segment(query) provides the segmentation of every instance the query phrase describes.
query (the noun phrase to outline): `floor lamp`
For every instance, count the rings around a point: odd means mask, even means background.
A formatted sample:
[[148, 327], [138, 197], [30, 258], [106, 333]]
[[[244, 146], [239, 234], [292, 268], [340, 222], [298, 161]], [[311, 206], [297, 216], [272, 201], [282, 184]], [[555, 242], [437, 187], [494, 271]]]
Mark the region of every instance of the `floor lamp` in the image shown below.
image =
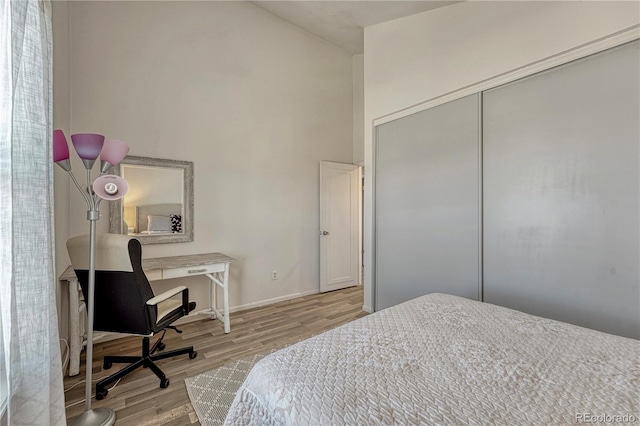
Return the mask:
[[[130, 150], [126, 143], [118, 140], [105, 140], [104, 136], [90, 133], [71, 134], [72, 142], [75, 150], [85, 166], [87, 183], [85, 189], [80, 185], [71, 170], [68, 144], [64, 133], [60, 130], [54, 130], [53, 137], [53, 161], [67, 172], [87, 203], [87, 218], [90, 222], [90, 249], [89, 258], [90, 262], [88, 290], [87, 311], [88, 322], [87, 329], [85, 402], [85, 411], [80, 415], [68, 420], [68, 425], [114, 425], [116, 416], [114, 411], [109, 408], [91, 409], [92, 391], [93, 323], [94, 315], [95, 261], [95, 245], [96, 223], [100, 218], [99, 207], [102, 200], [116, 200], [122, 198], [128, 190], [128, 184], [122, 177], [114, 175], [105, 175], [106, 171], [111, 167], [120, 163]], [[100, 175], [91, 185], [91, 170], [99, 155], [101, 160]]]

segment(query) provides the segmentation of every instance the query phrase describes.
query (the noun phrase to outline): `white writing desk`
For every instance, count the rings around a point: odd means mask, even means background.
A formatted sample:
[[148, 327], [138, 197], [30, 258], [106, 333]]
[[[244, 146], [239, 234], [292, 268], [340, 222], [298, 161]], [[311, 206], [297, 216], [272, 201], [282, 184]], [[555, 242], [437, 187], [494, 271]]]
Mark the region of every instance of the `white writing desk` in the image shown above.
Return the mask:
[[[208, 253], [202, 254], [188, 255], [143, 259], [142, 264], [143, 269], [149, 281], [156, 281], [160, 280], [203, 275], [210, 280], [209, 297], [211, 305], [207, 308], [194, 312], [194, 314], [204, 314], [213, 319], [218, 318], [224, 323], [224, 333], [230, 333], [230, 327], [228, 292], [229, 264], [236, 260], [221, 253]], [[80, 320], [81, 312], [85, 310], [84, 303], [81, 303], [81, 296], [79, 284], [73, 269], [70, 265], [59, 278], [61, 282], [67, 282], [69, 293], [69, 376], [79, 375], [80, 354], [85, 342], [85, 333], [80, 331]], [[222, 312], [217, 308], [217, 287], [222, 287], [223, 301]]]

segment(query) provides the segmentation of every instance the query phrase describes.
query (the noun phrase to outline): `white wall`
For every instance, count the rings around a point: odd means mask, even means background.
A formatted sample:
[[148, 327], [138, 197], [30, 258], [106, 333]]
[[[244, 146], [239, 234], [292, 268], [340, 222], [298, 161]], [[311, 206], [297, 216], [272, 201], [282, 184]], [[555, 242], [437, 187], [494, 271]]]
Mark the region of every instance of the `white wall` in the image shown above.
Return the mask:
[[[71, 122], [65, 130], [75, 132], [98, 132], [128, 142], [132, 155], [193, 161], [195, 170], [195, 234], [193, 243], [148, 245], [143, 247], [143, 257], [153, 257], [218, 251], [238, 259], [231, 267], [230, 305], [234, 307], [315, 292], [319, 289], [319, 160], [352, 162], [352, 56], [247, 2], [69, 2]], [[69, 236], [87, 232], [86, 208], [75, 188], [71, 193], [70, 206], [58, 206], [69, 213]], [[207, 281], [203, 276], [179, 280], [188, 286], [200, 307], [207, 306]], [[103, 205], [103, 219], [98, 223], [100, 233], [108, 231], [107, 208]], [[157, 292], [178, 283], [172, 281], [155, 284]], [[278, 281], [271, 281], [271, 270], [278, 270]]]
[[[450, 6], [365, 28], [364, 92], [365, 96], [365, 182], [373, 182], [373, 120], [514, 70], [610, 35], [640, 23], [640, 2], [464, 2]], [[372, 185], [365, 185], [365, 307], [373, 306], [372, 282], [373, 264], [373, 196]]]
[[364, 166], [364, 54], [357, 54], [352, 57], [353, 81], [353, 163]]

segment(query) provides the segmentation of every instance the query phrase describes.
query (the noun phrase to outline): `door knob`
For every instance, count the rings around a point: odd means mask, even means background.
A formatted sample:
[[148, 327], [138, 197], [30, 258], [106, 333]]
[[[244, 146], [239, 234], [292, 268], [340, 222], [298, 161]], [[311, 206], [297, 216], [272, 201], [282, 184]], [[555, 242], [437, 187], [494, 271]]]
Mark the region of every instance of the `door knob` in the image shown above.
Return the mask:
[[329, 235], [329, 232], [327, 231], [322, 231], [322, 235]]

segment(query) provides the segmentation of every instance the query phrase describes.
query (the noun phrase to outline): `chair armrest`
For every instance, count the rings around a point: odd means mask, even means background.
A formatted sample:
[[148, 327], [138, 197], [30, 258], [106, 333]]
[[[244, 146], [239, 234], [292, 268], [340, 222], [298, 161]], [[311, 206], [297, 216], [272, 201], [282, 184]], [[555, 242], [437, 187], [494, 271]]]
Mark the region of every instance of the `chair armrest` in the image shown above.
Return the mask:
[[166, 300], [174, 296], [187, 290], [187, 286], [179, 286], [164, 292], [150, 299], [146, 303], [147, 305], [154, 306], [161, 302]]

